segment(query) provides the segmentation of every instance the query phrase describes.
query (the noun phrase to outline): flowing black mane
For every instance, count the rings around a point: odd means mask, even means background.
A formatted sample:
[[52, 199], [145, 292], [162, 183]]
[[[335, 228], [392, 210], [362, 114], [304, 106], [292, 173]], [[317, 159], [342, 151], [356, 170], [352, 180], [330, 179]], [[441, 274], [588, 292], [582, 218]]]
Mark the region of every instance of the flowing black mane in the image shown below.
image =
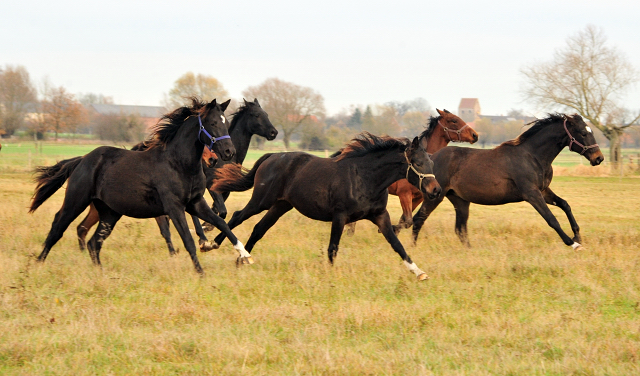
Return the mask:
[[568, 116], [563, 114], [556, 113], [548, 114], [548, 117], [541, 119], [536, 120], [529, 123], [527, 125], [533, 124], [531, 127], [521, 134], [515, 139], [503, 142], [501, 145], [507, 145], [516, 146], [521, 144], [536, 134], [541, 130], [547, 126], [553, 123], [567, 119], [572, 119]]
[[405, 148], [409, 146], [410, 142], [407, 138], [395, 138], [388, 136], [377, 136], [367, 132], [363, 132], [349, 142], [344, 148], [340, 150], [339, 155], [334, 154], [333, 156], [337, 156], [336, 162], [346, 158], [362, 156], [372, 152], [381, 151], [397, 148]]
[[202, 113], [206, 107], [206, 104], [196, 97], [191, 97], [192, 105], [180, 107], [169, 113], [163, 115], [156, 125], [154, 126], [151, 134], [148, 140], [143, 142], [143, 146], [139, 150], [148, 149], [159, 146], [164, 146], [173, 139], [182, 125], [190, 116], [199, 114], [205, 117], [207, 115]]
[[[428, 139], [433, 133], [437, 126], [438, 122], [442, 117], [443, 116], [437, 116], [435, 117], [431, 116], [425, 129], [419, 136], [419, 139], [427, 138]], [[451, 113], [445, 109], [444, 112], [449, 113]]]

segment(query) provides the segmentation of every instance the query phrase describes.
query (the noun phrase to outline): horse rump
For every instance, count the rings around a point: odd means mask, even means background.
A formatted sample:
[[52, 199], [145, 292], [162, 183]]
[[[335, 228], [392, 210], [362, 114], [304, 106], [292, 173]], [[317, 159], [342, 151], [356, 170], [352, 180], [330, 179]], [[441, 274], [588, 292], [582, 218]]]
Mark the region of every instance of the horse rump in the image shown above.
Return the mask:
[[263, 162], [273, 155], [273, 153], [267, 153], [258, 159], [250, 171], [238, 164], [228, 164], [220, 168], [215, 170], [215, 177], [211, 189], [212, 191], [221, 193], [228, 192], [241, 192], [253, 188], [255, 175], [258, 169]]

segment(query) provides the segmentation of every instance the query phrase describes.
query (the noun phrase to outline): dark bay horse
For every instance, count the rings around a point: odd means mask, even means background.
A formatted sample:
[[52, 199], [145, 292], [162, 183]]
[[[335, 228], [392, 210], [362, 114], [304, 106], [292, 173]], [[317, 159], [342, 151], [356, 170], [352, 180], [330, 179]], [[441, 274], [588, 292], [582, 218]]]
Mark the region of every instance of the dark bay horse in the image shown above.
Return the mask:
[[[446, 196], [455, 207], [456, 216], [455, 231], [464, 244], [469, 245], [467, 233], [467, 223], [470, 203], [485, 205], [499, 205], [508, 203], [525, 201], [531, 204], [546, 221], [559, 235], [564, 243], [576, 249], [582, 248], [578, 225], [567, 202], [555, 194], [549, 187], [553, 176], [552, 162], [564, 147], [568, 146], [570, 150], [581, 154], [594, 166], [600, 164], [604, 159], [591, 130], [579, 115], [550, 114], [547, 118], [535, 121], [532, 127], [513, 140], [508, 141], [493, 149], [487, 150], [453, 147], [446, 147], [432, 156], [435, 165], [434, 172], [445, 194], [437, 200], [425, 201], [414, 218], [413, 236], [415, 241], [426, 219]], [[546, 204], [557, 206], [563, 210], [567, 216], [574, 234], [573, 240], [563, 230]]]
[[[439, 116], [430, 118], [428, 126], [419, 137], [423, 148], [430, 154], [434, 153], [445, 147], [451, 142], [468, 142], [472, 144], [478, 140], [478, 134], [460, 118], [446, 110], [442, 111], [436, 108]], [[389, 186], [389, 194], [398, 196], [402, 207], [403, 213], [398, 224], [393, 226], [396, 236], [401, 229], [411, 227], [413, 223], [412, 218], [413, 212], [423, 200], [423, 194], [405, 179], [400, 179]], [[355, 222], [348, 225], [348, 233], [353, 234], [355, 230]]]
[[[245, 191], [255, 186], [249, 203], [240, 211], [236, 211], [229, 222], [230, 229], [237, 226], [247, 219], [267, 209], [267, 213], [256, 225], [247, 243], [247, 251], [251, 252], [254, 246], [283, 214], [295, 207], [302, 214], [313, 219], [332, 223], [328, 257], [332, 264], [337, 253], [339, 242], [345, 224], [365, 218], [376, 224], [385, 238], [400, 256], [409, 270], [422, 280], [427, 278], [406, 253], [393, 231], [386, 207], [388, 196], [387, 187], [395, 181], [405, 178], [427, 195], [433, 197], [439, 195], [440, 187], [431, 173], [433, 164], [417, 137], [413, 140], [374, 136], [368, 133], [364, 133], [350, 142], [339, 156], [332, 158], [322, 158], [301, 152], [266, 154], [260, 158], [246, 175], [241, 173], [239, 165], [229, 165], [220, 170], [212, 188], [216, 191]], [[222, 233], [215, 238], [215, 244], [221, 244], [226, 235]]]
[[41, 167], [36, 178], [37, 184], [30, 210], [34, 211], [68, 180], [63, 206], [56, 214], [38, 261], [44, 261], [53, 246], [60, 239], [70, 223], [92, 203], [98, 211], [100, 220], [98, 227], [87, 245], [92, 261], [100, 266], [99, 254], [104, 240], [109, 236], [118, 220], [124, 215], [137, 218], [153, 218], [167, 214], [172, 219], [182, 239], [197, 272], [203, 273], [197, 257], [195, 244], [187, 226], [185, 211], [213, 223], [227, 235], [243, 258], [250, 256], [223, 220], [213, 213], [204, 199], [205, 181], [201, 160], [205, 144], [223, 159], [229, 160], [236, 152], [229, 138], [227, 124], [223, 114], [230, 101], [220, 104], [214, 100], [206, 105], [194, 99], [192, 107], [182, 107], [165, 116], [156, 126], [148, 150], [141, 152], [105, 146], [98, 148], [81, 158], [76, 158], [71, 164], [64, 160], [51, 167]]
[[[270, 122], [267, 114], [260, 106], [256, 98], [253, 102], [244, 101], [243, 105], [234, 113], [228, 129], [229, 135], [235, 149], [234, 155], [227, 161], [211, 161], [218, 157], [206, 147], [203, 151], [203, 171], [205, 175], [207, 188], [214, 199], [214, 205], [218, 215], [222, 209], [226, 212], [224, 204], [225, 197], [210, 190], [216, 169], [227, 163], [242, 163], [247, 153], [251, 138], [255, 133], [270, 140], [274, 140], [278, 133], [276, 129]], [[98, 222], [99, 217], [96, 208], [92, 204], [89, 213], [77, 228], [77, 232], [80, 248], [84, 250], [85, 239], [90, 228]], [[176, 253], [171, 238], [168, 216], [161, 216], [155, 218], [160, 230], [161, 234], [165, 240], [171, 255]], [[199, 247], [201, 251], [207, 251], [213, 249], [213, 245], [207, 239], [197, 216], [192, 216], [195, 229], [199, 237]], [[133, 147], [132, 150], [143, 151], [149, 147], [143, 142]]]

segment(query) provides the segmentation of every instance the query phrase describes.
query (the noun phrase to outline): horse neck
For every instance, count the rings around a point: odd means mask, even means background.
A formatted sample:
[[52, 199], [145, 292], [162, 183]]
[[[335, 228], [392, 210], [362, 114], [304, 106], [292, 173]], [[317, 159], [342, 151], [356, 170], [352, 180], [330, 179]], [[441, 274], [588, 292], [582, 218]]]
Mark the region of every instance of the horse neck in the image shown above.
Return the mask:
[[253, 134], [247, 130], [247, 121], [244, 119], [243, 114], [239, 114], [233, 117], [232, 124], [232, 128], [229, 133], [232, 142], [236, 151], [234, 158], [236, 163], [242, 164], [247, 154], [250, 144], [251, 138]]
[[450, 140], [447, 136], [442, 128], [439, 124], [435, 124], [436, 127], [433, 131], [429, 136], [423, 138], [421, 141], [422, 146], [428, 153], [432, 154], [438, 151], [447, 146]]
[[405, 158], [402, 151], [394, 148], [392, 150], [384, 152], [383, 151], [370, 153], [362, 157], [350, 159], [358, 166], [358, 175], [363, 177], [367, 180], [374, 182], [373, 190], [377, 194], [387, 189], [392, 183], [405, 177], [407, 168]]
[[204, 145], [198, 139], [198, 131], [197, 120], [192, 117], [185, 122], [180, 128], [173, 139], [167, 144], [165, 149], [167, 153], [171, 155], [171, 160], [185, 172], [202, 171], [201, 161]]
[[550, 124], [536, 133], [520, 145], [522, 147], [527, 150], [544, 166], [550, 166], [557, 156], [567, 144], [568, 137], [563, 128], [553, 124]]

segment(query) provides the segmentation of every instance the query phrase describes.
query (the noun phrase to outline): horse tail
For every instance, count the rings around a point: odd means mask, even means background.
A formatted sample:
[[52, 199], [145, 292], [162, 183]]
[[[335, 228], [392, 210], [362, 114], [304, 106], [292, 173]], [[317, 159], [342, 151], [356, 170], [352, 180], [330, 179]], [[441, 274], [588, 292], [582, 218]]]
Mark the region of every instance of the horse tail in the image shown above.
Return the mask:
[[212, 185], [211, 190], [221, 193], [226, 192], [241, 192], [251, 189], [254, 185], [254, 179], [257, 171], [261, 164], [270, 157], [274, 153], [265, 154], [257, 160], [251, 170], [248, 170], [240, 165], [234, 163], [225, 165], [215, 171], [215, 178]]
[[83, 157], [81, 156], [69, 159], [63, 160], [52, 166], [41, 166], [36, 168], [34, 180], [37, 184], [33, 197], [29, 213], [33, 212], [60, 188], [80, 163]]

